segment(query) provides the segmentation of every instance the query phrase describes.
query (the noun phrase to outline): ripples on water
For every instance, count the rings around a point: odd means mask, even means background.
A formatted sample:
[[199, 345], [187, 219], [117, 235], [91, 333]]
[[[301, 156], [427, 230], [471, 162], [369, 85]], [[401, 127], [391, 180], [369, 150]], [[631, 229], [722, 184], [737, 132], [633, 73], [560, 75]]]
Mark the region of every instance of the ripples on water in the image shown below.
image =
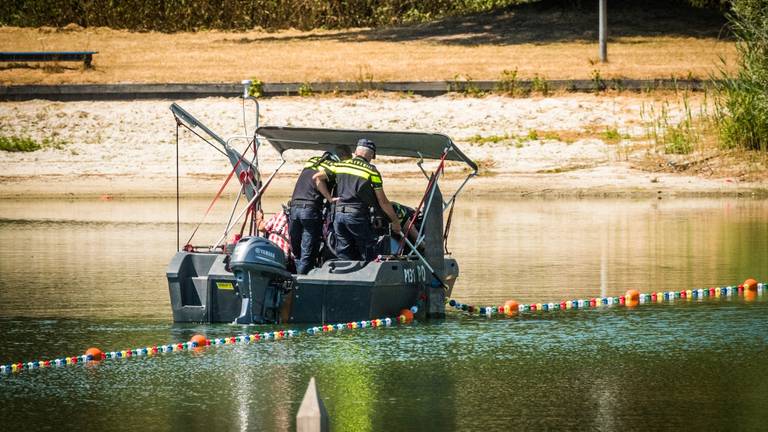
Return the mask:
[[[517, 429], [690, 430], [761, 429], [768, 418], [768, 352], [768, 302], [713, 300], [675, 304], [531, 314], [511, 319], [489, 319], [451, 314], [446, 321], [247, 345], [216, 347], [203, 350], [28, 372], [0, 378], [0, 405], [4, 407], [3, 430], [76, 428], [135, 429], [290, 430], [309, 377], [315, 376], [336, 430], [498, 430]], [[453, 296], [477, 304], [497, 304], [511, 296], [523, 301], [542, 301], [617, 293], [633, 287], [648, 291], [735, 283], [749, 276], [768, 280], [768, 205], [759, 201], [721, 200], [683, 200], [671, 202], [575, 201], [464, 202], [456, 217], [451, 247], [463, 270]], [[92, 345], [114, 350], [185, 340], [198, 331], [212, 338], [264, 330], [269, 327], [172, 325], [163, 270], [175, 247], [174, 204], [162, 201], [101, 203], [87, 201], [71, 203], [0, 202], [0, 238], [7, 247], [0, 253], [0, 362], [23, 361], [77, 354]], [[202, 238], [216, 238], [217, 225], [204, 225]], [[201, 214], [202, 203], [192, 203], [190, 215]]]

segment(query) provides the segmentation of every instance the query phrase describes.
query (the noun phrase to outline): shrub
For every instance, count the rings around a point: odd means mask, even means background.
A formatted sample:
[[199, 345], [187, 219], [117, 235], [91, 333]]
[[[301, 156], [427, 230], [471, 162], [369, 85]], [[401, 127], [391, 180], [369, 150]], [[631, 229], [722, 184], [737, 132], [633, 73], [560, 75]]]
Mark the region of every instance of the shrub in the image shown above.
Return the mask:
[[722, 144], [726, 147], [735, 147], [768, 152], [768, 3], [763, 0], [734, 0], [731, 12], [727, 14], [732, 30], [737, 39], [737, 49], [739, 53], [739, 70], [736, 76], [731, 76], [722, 69], [716, 87], [718, 95], [716, 115]]
[[13, 152], [33, 152], [41, 149], [42, 148], [41, 144], [31, 138], [11, 136], [11, 137], [0, 136], [0, 151]]

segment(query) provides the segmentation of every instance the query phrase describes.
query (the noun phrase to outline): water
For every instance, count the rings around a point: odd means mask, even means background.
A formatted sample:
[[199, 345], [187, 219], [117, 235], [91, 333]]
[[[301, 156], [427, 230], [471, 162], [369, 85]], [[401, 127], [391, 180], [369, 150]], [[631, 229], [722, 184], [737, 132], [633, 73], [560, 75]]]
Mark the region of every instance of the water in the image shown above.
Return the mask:
[[[315, 376], [335, 430], [497, 430], [520, 429], [618, 430], [760, 430], [768, 419], [768, 303], [765, 298], [753, 302], [714, 300], [664, 305], [533, 314], [513, 319], [490, 319], [452, 315], [446, 321], [245, 345], [215, 347], [199, 352], [186, 352], [35, 371], [0, 377], [0, 430], [74, 429], [78, 428], [133, 429], [290, 430], [309, 378]], [[449, 247], [459, 261], [462, 273], [453, 294], [459, 300], [480, 305], [499, 304], [510, 297], [528, 302], [619, 294], [632, 287], [645, 292], [733, 284], [750, 277], [768, 281], [768, 202], [736, 199], [624, 200], [527, 200], [507, 202], [465, 199], [457, 207]], [[269, 330], [267, 326], [244, 328], [228, 325], [172, 325], [164, 269], [176, 246], [175, 202], [164, 200], [102, 201], [4, 201], [0, 204], [0, 362], [39, 360], [82, 353], [89, 345], [114, 350], [188, 340], [195, 332], [217, 337]], [[184, 202], [182, 233], [189, 233], [207, 205], [204, 201]], [[204, 224], [196, 238], [202, 243], [218, 238], [218, 224]], [[227, 210], [221, 209], [208, 220], [223, 221]]]

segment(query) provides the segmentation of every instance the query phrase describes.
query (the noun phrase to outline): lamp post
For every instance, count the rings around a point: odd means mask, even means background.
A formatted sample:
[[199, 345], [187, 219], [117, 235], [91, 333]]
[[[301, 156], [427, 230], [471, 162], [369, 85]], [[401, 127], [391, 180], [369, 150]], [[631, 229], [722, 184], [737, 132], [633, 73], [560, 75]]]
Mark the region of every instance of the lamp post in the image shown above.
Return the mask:
[[599, 0], [599, 51], [600, 60], [603, 64], [607, 62], [607, 4], [607, 0]]

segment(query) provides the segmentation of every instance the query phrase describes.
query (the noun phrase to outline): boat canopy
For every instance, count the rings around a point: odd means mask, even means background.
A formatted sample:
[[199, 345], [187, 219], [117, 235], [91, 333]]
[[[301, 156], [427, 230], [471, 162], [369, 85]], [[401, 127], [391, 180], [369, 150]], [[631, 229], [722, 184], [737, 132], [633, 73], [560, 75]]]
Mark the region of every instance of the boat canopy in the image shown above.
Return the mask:
[[300, 128], [268, 126], [258, 128], [257, 134], [267, 139], [274, 148], [281, 154], [287, 150], [294, 149], [325, 151], [334, 151], [337, 146], [348, 146], [350, 151], [353, 151], [359, 139], [366, 138], [375, 142], [377, 155], [408, 157], [423, 159], [440, 159], [447, 148], [446, 160], [465, 162], [476, 172], [478, 167], [474, 162], [461, 152], [448, 136], [442, 134], [410, 132], [310, 128]]

